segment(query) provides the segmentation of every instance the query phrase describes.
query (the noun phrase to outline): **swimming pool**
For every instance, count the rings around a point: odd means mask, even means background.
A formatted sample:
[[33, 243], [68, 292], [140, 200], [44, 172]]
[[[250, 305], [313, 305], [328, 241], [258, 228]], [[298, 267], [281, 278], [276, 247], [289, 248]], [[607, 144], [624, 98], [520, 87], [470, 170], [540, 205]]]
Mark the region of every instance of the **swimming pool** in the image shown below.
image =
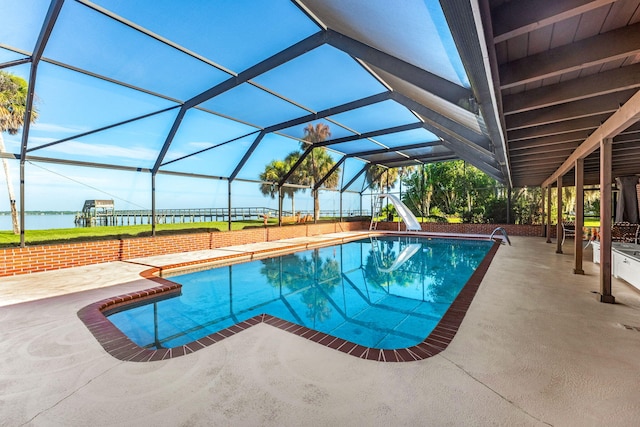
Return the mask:
[[[126, 305], [106, 312], [110, 321], [138, 346], [147, 349], [177, 349], [213, 337], [223, 338], [231, 331], [235, 332], [259, 318], [266, 322], [337, 349], [377, 349], [379, 354], [423, 347], [447, 312], [458, 324], [461, 320], [458, 312], [450, 313], [450, 307], [495, 244], [489, 240], [429, 239], [410, 236], [372, 238], [250, 262], [172, 276], [171, 281], [182, 285], [181, 292], [160, 300], [152, 299], [132, 307]], [[452, 339], [455, 329], [445, 321], [444, 336], [434, 338], [439, 343]], [[462, 305], [471, 302], [464, 299]]]

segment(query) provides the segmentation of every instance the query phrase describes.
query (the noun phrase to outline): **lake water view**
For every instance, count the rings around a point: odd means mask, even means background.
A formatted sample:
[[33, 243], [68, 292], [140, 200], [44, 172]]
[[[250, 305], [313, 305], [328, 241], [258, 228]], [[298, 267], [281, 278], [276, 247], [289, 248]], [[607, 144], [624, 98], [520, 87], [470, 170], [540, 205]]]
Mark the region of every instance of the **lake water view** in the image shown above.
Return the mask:
[[[55, 229], [66, 228], [72, 228], [76, 227], [74, 223], [75, 214], [27, 214], [25, 217], [25, 230], [32, 230]], [[0, 214], [0, 231], [8, 231], [12, 230], [12, 222], [10, 214]]]
[[[84, 226], [75, 224], [75, 214], [63, 213], [27, 213], [25, 216], [25, 230], [36, 230], [57, 229], [83, 227]], [[0, 214], [0, 231], [12, 231], [12, 224], [11, 215], [5, 211]], [[186, 217], [175, 222], [202, 222], [198, 217], [192, 218]], [[142, 219], [138, 218], [135, 223], [139, 225], [143, 224], [148, 225], [149, 218], [145, 216]], [[134, 225], [134, 220], [130, 219], [130, 225]], [[119, 219], [117, 225], [122, 225]], [[125, 219], [125, 225], [129, 225]]]

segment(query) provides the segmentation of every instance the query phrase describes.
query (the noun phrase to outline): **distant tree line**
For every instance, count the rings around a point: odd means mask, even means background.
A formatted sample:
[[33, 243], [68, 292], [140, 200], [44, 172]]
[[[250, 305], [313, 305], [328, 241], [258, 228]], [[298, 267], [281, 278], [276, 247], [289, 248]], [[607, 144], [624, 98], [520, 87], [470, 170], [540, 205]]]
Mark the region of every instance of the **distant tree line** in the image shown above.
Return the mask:
[[[540, 188], [521, 188], [513, 189], [510, 194], [504, 186], [477, 168], [461, 160], [428, 164], [417, 167], [400, 179], [405, 189], [402, 195], [403, 202], [413, 211], [416, 216], [436, 220], [452, 216], [457, 216], [467, 223], [506, 223], [529, 224], [540, 223], [542, 211], [541, 194]], [[508, 206], [511, 210], [507, 216]]]
[[[398, 187], [403, 201], [417, 217], [432, 221], [446, 222], [449, 217], [457, 217], [466, 223], [499, 223], [536, 224], [542, 222], [542, 189], [535, 187], [516, 188], [511, 191], [477, 168], [460, 160], [400, 168], [395, 170], [388, 169], [372, 186], [373, 189], [381, 189], [388, 192]], [[507, 217], [507, 208], [511, 208]], [[506, 200], [510, 197], [510, 203]]]

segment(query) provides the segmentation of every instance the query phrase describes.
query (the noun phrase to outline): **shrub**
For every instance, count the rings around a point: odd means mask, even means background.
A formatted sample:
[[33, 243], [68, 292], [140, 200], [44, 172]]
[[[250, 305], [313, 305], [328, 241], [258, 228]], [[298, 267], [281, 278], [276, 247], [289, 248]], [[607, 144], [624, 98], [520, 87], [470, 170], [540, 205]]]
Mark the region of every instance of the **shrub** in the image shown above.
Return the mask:
[[485, 210], [481, 207], [476, 207], [469, 211], [464, 211], [461, 217], [463, 223], [485, 223], [489, 222], [485, 216]]

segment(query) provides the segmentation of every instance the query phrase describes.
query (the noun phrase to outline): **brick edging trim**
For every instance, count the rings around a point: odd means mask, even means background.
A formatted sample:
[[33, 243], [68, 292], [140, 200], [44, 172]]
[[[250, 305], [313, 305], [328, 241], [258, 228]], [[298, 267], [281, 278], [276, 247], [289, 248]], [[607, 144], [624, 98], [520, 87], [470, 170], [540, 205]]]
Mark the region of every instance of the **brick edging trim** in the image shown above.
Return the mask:
[[[352, 342], [304, 327], [268, 314], [260, 314], [227, 328], [184, 345], [168, 349], [151, 350], [140, 347], [131, 340], [108, 320], [104, 314], [117, 308], [149, 299], [175, 296], [181, 294], [181, 285], [156, 276], [162, 269], [154, 268], [145, 271], [142, 276], [159, 283], [157, 287], [108, 298], [86, 306], [78, 312], [78, 316], [84, 323], [104, 349], [112, 356], [122, 361], [143, 362], [164, 360], [185, 355], [202, 349], [260, 323], [264, 323], [358, 358], [383, 362], [407, 362], [421, 360], [431, 357], [446, 349], [455, 336], [501, 243], [495, 242], [432, 332], [419, 344], [404, 349], [386, 350], [361, 346]], [[183, 263], [164, 267], [164, 269], [203, 263], [203, 260], [190, 263]]]

